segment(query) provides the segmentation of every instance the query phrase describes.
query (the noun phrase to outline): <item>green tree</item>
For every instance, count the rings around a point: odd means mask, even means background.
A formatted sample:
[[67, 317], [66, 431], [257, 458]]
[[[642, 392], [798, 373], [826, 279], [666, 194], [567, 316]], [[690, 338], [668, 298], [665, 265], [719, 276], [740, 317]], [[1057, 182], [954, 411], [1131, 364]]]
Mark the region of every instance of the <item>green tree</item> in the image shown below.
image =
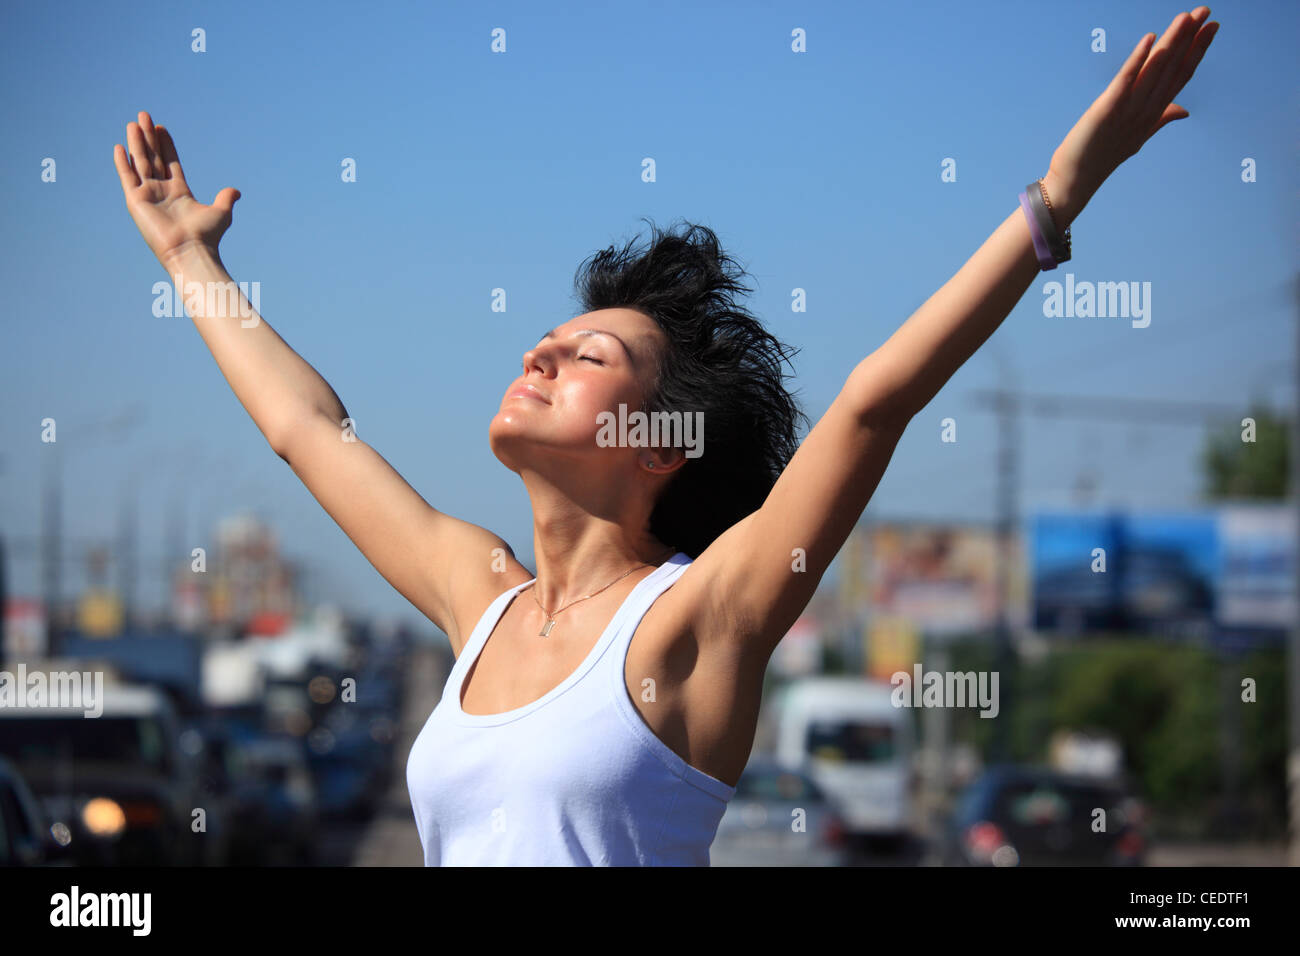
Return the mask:
[[1260, 403], [1254, 403], [1247, 416], [1255, 421], [1253, 441], [1242, 440], [1247, 427], [1234, 423], [1208, 435], [1202, 458], [1206, 484], [1205, 493], [1209, 499], [1282, 499], [1286, 497], [1289, 468], [1289, 422]]

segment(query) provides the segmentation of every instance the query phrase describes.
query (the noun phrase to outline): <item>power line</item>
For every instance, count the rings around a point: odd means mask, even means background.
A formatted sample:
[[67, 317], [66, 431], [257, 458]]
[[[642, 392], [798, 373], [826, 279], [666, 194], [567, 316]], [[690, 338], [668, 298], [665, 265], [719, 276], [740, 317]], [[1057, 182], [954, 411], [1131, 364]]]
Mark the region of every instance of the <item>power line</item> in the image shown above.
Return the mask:
[[[1262, 305], [1283, 303], [1290, 294], [1292, 280], [1284, 279], [1243, 298], [1224, 300], [1209, 308], [1198, 312], [1201, 319], [1210, 319], [1203, 325], [1198, 321], [1169, 346], [1175, 347], [1202, 340], [1212, 332], [1224, 332], [1226, 327], [1219, 320], [1229, 308], [1236, 313], [1244, 312], [1254, 302]], [[1037, 372], [1058, 372], [1066, 368], [1074, 369], [1092, 366], [1094, 359], [1106, 359], [1108, 365], [1141, 356], [1143, 352], [1127, 347], [1131, 343], [1108, 340], [1092, 349], [1048, 358], [1045, 363], [1036, 365]]]
[[1249, 403], [1233, 404], [1127, 397], [1064, 395], [1013, 393], [1003, 389], [983, 389], [974, 391], [972, 398], [977, 405], [998, 408], [1009, 398], [1017, 407], [1035, 415], [1066, 418], [1082, 418], [1090, 420], [1111, 420], [1123, 424], [1131, 424], [1136, 420], [1169, 424], [1205, 424], [1235, 417], [1250, 407]]

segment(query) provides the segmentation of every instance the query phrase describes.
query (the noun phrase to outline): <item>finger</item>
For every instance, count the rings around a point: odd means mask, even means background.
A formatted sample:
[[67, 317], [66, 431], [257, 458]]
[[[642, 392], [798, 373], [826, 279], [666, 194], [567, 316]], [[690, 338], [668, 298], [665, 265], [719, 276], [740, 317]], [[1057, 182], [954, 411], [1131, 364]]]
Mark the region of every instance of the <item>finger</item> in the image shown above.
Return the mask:
[[1152, 101], [1154, 91], [1167, 74], [1175, 70], [1180, 58], [1177, 48], [1183, 38], [1191, 39], [1189, 31], [1195, 23], [1187, 13], [1180, 13], [1154, 47], [1148, 60], [1141, 72], [1133, 90], [1133, 97], [1136, 104], [1146, 105]]
[[1168, 124], [1186, 118], [1190, 115], [1186, 109], [1177, 104], [1170, 104], [1165, 110], [1153, 131], [1152, 135]]
[[1201, 27], [1179, 70], [1176, 81], [1169, 96], [1174, 97], [1178, 95], [1190, 79], [1203, 58], [1219, 27], [1218, 22], [1210, 22]]
[[1200, 17], [1190, 16], [1180, 25], [1176, 41], [1172, 47], [1168, 68], [1162, 71], [1161, 76], [1150, 96], [1148, 107], [1153, 110], [1163, 110], [1170, 102], [1178, 91], [1175, 85], [1180, 78], [1187, 54], [1198, 34], [1200, 25], [1209, 8], [1199, 8]]
[[158, 147], [158, 133], [154, 130], [153, 119], [146, 110], [141, 110], [137, 118], [140, 125], [140, 132], [144, 134], [144, 141], [149, 144], [149, 162], [153, 170], [154, 179], [167, 179], [167, 167], [163, 165], [162, 152]]
[[127, 151], [119, 144], [114, 144], [114, 161], [124, 193], [130, 189], [139, 187], [141, 183], [139, 177], [131, 166]]
[[1132, 155], [1141, 150], [1162, 128], [1170, 123], [1186, 118], [1190, 115], [1186, 109], [1176, 104], [1170, 104], [1161, 117], [1150, 129]]
[[240, 198], [241, 194], [238, 190], [232, 187], [226, 187], [218, 193], [213, 202], [213, 206], [222, 210], [227, 213], [231, 213], [235, 202]]
[[127, 130], [128, 148], [134, 169], [142, 182], [154, 178], [152, 170], [152, 163], [148, 152], [149, 148], [142, 131], [137, 122], [127, 123]]
[[1145, 61], [1150, 48], [1156, 37], [1154, 33], [1148, 33], [1140, 40], [1110, 84], [1106, 92], [1108, 95], [1115, 96], [1123, 94], [1132, 86], [1142, 65]]
[[188, 190], [188, 185], [185, 179], [175, 146], [168, 130], [162, 124], [155, 127], [159, 144], [162, 161], [168, 172], [168, 178], [175, 179]]

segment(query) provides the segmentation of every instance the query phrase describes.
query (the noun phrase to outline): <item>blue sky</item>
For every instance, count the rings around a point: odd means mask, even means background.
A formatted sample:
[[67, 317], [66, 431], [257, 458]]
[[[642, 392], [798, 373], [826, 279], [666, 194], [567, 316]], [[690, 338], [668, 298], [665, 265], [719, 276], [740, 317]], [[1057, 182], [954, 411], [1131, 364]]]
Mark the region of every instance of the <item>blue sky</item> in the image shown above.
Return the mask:
[[[586, 255], [644, 230], [643, 215], [665, 226], [681, 217], [710, 226], [755, 280], [748, 306], [799, 353], [792, 384], [815, 422], [855, 365], [940, 287], [1017, 205], [1017, 192], [1046, 171], [1052, 152], [1147, 30], [1161, 34], [1182, 6], [1119, 0], [1076, 4], [1014, 3], [311, 4], [7, 4], [0, 18], [8, 214], [0, 222], [0, 271], [9, 299], [0, 358], [0, 527], [12, 543], [12, 592], [38, 593], [42, 417], [57, 419], [64, 458], [64, 529], [71, 540], [112, 538], [123, 487], [138, 494], [143, 601], [157, 603], [167, 501], [183, 488], [190, 540], [208, 544], [214, 518], [250, 506], [276, 526], [287, 550], [317, 570], [317, 587], [357, 609], [415, 617], [270, 449], [227, 386], [190, 319], [153, 317], [153, 284], [165, 276], [126, 212], [111, 153], [140, 108], [172, 130], [189, 183], [204, 203], [227, 185], [242, 190], [221, 254], [235, 280], [260, 283], [262, 316], [333, 385], [367, 439], [437, 508], [495, 530], [531, 561], [531, 512], [521, 482], [490, 453], [486, 427], [538, 335], [574, 315], [572, 272]], [[911, 425], [867, 513], [879, 517], [990, 519], [995, 503], [996, 423], [970, 394], [1005, 382], [1035, 393], [1276, 404], [1293, 401], [1295, 227], [1296, 3], [1214, 3], [1221, 31], [1179, 103], [1192, 115], [1165, 128], [1107, 182], [1073, 225], [1073, 261], [1040, 276], [994, 336]], [[1025, 511], [1067, 503], [1081, 473], [1097, 481], [1096, 505], [1192, 508], [1200, 491], [1201, 426], [1027, 418], [1021, 460]], [[1080, 281], [1151, 282], [1152, 324], [1139, 330], [1122, 318], [1045, 318], [1042, 287], [1069, 271]], [[143, 419], [116, 437], [89, 427], [136, 407]], [[939, 421], [957, 418], [958, 442], [941, 443]], [[357, 183], [340, 182], [342, 158], [357, 160]], [[190, 52], [192, 28], [206, 30], [207, 53]], [[491, 311], [491, 289], [507, 289], [507, 312]], [[957, 159], [957, 182], [940, 182], [940, 163]], [[1107, 53], [1090, 52], [1093, 29], [1107, 31]], [[806, 289], [808, 311], [791, 311], [792, 289]], [[1258, 182], [1240, 181], [1244, 157], [1257, 163]], [[807, 53], [791, 52], [793, 29], [806, 30]], [[641, 181], [642, 158], [655, 159], [657, 182]], [[506, 53], [491, 52], [493, 29], [506, 30]], [[44, 158], [57, 161], [57, 182], [41, 181]]]

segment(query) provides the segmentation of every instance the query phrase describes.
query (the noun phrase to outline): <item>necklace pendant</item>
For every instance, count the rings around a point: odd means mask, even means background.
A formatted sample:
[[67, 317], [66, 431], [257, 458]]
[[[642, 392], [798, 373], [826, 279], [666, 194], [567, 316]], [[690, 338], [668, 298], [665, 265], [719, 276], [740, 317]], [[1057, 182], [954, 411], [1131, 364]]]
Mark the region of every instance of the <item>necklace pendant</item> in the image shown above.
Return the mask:
[[549, 619], [539, 633], [539, 636], [548, 636], [555, 623], [554, 619]]

